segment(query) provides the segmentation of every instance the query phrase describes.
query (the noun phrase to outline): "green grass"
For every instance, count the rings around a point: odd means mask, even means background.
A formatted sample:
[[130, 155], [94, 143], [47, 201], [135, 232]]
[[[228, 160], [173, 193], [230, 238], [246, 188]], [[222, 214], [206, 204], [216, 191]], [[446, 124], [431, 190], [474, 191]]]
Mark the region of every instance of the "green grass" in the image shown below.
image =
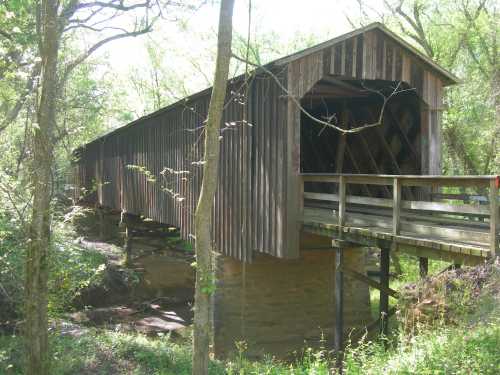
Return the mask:
[[[151, 338], [140, 334], [120, 333], [94, 329], [90, 329], [80, 337], [54, 335], [50, 336], [51, 352], [50, 358], [52, 375], [88, 374], [135, 374], [178, 375], [191, 374], [191, 350], [189, 342], [178, 344], [166, 337]], [[249, 361], [242, 356], [236, 357], [232, 360], [225, 362], [210, 360], [209, 375], [236, 374], [287, 374], [291, 373], [303, 375], [312, 373], [328, 375], [328, 363], [323, 359], [322, 354], [309, 350], [300, 362], [293, 364], [289, 364], [269, 358], [259, 362]], [[22, 338], [15, 336], [0, 336], [0, 374], [6, 374], [19, 375], [23, 374], [22, 351]]]
[[[386, 350], [382, 342], [366, 342], [347, 351], [344, 368], [347, 374], [500, 374], [500, 322], [496, 320], [488, 323], [480, 323], [466, 329], [464, 326], [446, 327], [425, 331], [411, 338], [401, 337], [400, 343]], [[51, 336], [51, 375], [76, 374], [135, 374], [175, 375], [191, 374], [191, 352], [189, 343], [174, 343], [167, 337], [153, 338], [136, 334], [129, 334], [90, 329], [87, 333], [78, 338], [66, 336]], [[257, 362], [246, 360], [243, 355], [224, 362], [211, 360], [209, 375], [236, 374], [267, 374], [271, 375], [286, 374], [304, 375], [308, 374], [327, 375], [331, 366], [326, 352], [307, 350], [300, 362], [286, 363], [270, 358]], [[22, 374], [22, 342], [19, 337], [3, 336], [0, 340], [0, 374]]]
[[497, 322], [481, 323], [473, 327], [445, 327], [426, 331], [409, 339], [403, 339], [397, 346], [385, 351], [382, 343], [366, 343], [349, 351], [346, 357], [346, 373], [351, 374], [468, 374], [500, 374], [500, 324]]

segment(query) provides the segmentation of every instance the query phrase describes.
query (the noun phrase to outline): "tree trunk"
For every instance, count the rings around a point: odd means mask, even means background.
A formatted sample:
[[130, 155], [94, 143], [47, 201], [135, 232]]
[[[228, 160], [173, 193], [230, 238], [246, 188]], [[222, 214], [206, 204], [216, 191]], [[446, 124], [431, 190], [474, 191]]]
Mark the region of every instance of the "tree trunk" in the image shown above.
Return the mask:
[[42, 60], [40, 101], [38, 105], [37, 116], [38, 127], [35, 131], [33, 150], [32, 180], [34, 192], [32, 215], [30, 227], [30, 239], [27, 250], [26, 267], [26, 297], [25, 305], [26, 327], [25, 335], [27, 354], [27, 375], [49, 375], [48, 350], [47, 289], [48, 269], [48, 257], [50, 245], [51, 220], [50, 205], [52, 191], [51, 174], [53, 158], [52, 134], [55, 127], [55, 115], [57, 79], [57, 59], [59, 44], [57, 28], [57, 0], [43, 0], [40, 5], [39, 29], [41, 30], [40, 41], [40, 56]]
[[230, 60], [231, 56], [232, 18], [234, 0], [221, 0], [216, 67], [214, 81], [205, 129], [205, 136], [203, 178], [200, 195], [195, 214], [196, 281], [195, 294], [193, 352], [193, 375], [208, 374], [209, 349], [211, 328], [210, 323], [210, 300], [214, 285], [214, 278], [212, 266], [212, 252], [211, 223], [214, 198], [217, 186], [220, 143], [219, 137], [224, 103], [226, 94]]

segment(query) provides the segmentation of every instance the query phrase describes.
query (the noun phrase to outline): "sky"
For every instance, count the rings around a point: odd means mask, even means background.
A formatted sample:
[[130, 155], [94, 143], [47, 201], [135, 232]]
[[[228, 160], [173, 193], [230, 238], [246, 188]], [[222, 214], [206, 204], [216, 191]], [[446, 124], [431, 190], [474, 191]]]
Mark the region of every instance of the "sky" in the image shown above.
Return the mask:
[[[358, 15], [357, 1], [353, 0], [252, 0], [252, 31], [261, 33], [275, 32], [284, 40], [291, 38], [298, 33], [319, 35], [324, 34], [324, 40], [347, 32], [352, 29], [347, 20], [345, 14]], [[196, 40], [197, 33], [208, 32], [215, 32], [217, 27], [219, 4], [211, 1], [188, 19], [187, 32], [181, 31], [175, 23], [163, 22], [155, 27], [152, 37], [156, 38], [162, 34], [176, 35], [180, 49], [203, 49], [203, 40]], [[117, 69], [125, 71], [130, 67], [141, 62], [145, 58], [144, 37], [114, 42], [101, 51], [101, 55], [106, 55]], [[246, 35], [248, 22], [248, 0], [236, 0], [233, 18], [234, 31]], [[381, 4], [382, 0], [371, 0], [369, 5], [374, 6]], [[130, 53], [133, 49], [134, 53]]]
[[[157, 23], [153, 32], [148, 35], [114, 42], [101, 49], [97, 56], [107, 61], [119, 81], [129, 80], [130, 72], [135, 71], [137, 75], [147, 70], [147, 56], [146, 43], [150, 42], [165, 50], [164, 66], [183, 78], [189, 93], [195, 92], [209, 85], [206, 78], [199, 72], [201, 68], [209, 72], [205, 75], [211, 77], [215, 52], [216, 31], [218, 22], [219, 2], [210, 0], [201, 9], [185, 18], [183, 22], [172, 22], [164, 21]], [[278, 46], [287, 46], [287, 49], [275, 51], [273, 59], [294, 52], [290, 42], [296, 40], [298, 35], [314, 35], [314, 41], [321, 42], [352, 30], [346, 16], [356, 19], [359, 17], [359, 6], [357, 0], [252, 0], [251, 38], [255, 38], [270, 35], [279, 40]], [[233, 23], [234, 32], [246, 37], [248, 25], [248, 0], [235, 0]], [[138, 98], [130, 93], [132, 105], [136, 107], [134, 111], [137, 115], [141, 115], [141, 105]], [[382, 7], [382, 0], [364, 0], [372, 7]], [[199, 69], [193, 69], [193, 62], [200, 64]]]

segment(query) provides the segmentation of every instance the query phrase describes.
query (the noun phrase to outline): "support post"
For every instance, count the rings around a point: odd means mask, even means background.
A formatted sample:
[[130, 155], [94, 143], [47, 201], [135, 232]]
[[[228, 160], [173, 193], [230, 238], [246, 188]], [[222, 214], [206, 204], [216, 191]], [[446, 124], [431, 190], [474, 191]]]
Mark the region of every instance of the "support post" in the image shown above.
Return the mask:
[[393, 235], [400, 235], [400, 226], [401, 198], [401, 184], [399, 178], [394, 178], [393, 183]]
[[[380, 304], [379, 308], [380, 314], [380, 333], [387, 337], [388, 331], [388, 321], [389, 301], [389, 297], [388, 293], [381, 289], [380, 292]], [[385, 288], [389, 288], [389, 264], [390, 260], [389, 255], [390, 249], [387, 247], [381, 247], [380, 268], [380, 284]]]
[[340, 235], [342, 234], [342, 228], [345, 224], [346, 218], [345, 219], [346, 211], [346, 185], [345, 176], [341, 175], [340, 174], [339, 181], [339, 208], [338, 223], [339, 227]]
[[490, 190], [489, 194], [490, 208], [490, 247], [491, 257], [500, 256], [499, 242], [500, 240], [499, 232], [500, 230], [500, 218], [498, 200], [498, 196], [500, 181], [500, 176], [496, 176], [494, 179], [490, 180]]
[[428, 276], [428, 258], [424, 257], [419, 257], [419, 264], [420, 276], [422, 279]]
[[334, 348], [336, 356], [336, 365], [339, 373], [342, 373], [343, 349], [343, 333], [344, 329], [343, 314], [343, 274], [342, 270], [343, 262], [343, 248], [339, 247], [336, 251], [335, 256], [335, 321], [334, 344]]

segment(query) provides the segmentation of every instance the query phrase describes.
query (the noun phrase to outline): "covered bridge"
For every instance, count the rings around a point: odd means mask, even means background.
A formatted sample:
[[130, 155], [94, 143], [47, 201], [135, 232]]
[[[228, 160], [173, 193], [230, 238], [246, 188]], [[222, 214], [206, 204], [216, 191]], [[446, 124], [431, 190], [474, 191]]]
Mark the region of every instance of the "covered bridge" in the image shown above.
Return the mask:
[[[255, 292], [244, 292], [251, 300], [232, 310], [230, 301], [241, 305], [241, 294], [220, 291], [221, 311], [226, 329], [231, 321], [241, 320], [220, 334], [230, 340], [243, 333], [242, 315], [254, 313], [282, 328], [281, 337], [287, 339], [286, 326], [297, 327], [297, 321], [283, 316], [290, 308], [290, 294], [283, 293], [289, 282], [289, 290], [312, 299], [302, 288], [324, 294], [326, 299], [310, 307], [294, 304], [294, 314], [313, 317], [310, 329], [323, 325], [333, 329], [333, 309], [340, 306], [328, 289], [342, 282], [329, 283], [333, 273], [325, 274], [324, 283], [309, 284], [319, 268], [333, 262], [332, 253], [309, 259], [306, 251], [368, 245], [390, 248], [395, 243], [421, 257], [433, 256], [430, 252], [457, 260], [484, 259], [498, 247], [498, 210], [495, 199], [490, 199], [491, 208], [432, 202], [431, 193], [441, 186], [486, 189], [496, 198], [498, 179], [493, 176], [443, 178], [420, 175], [439, 175], [441, 171], [441, 119], [444, 87], [459, 82], [456, 78], [380, 24], [375, 23], [273, 62], [255, 71], [247, 82], [245, 75], [230, 80], [221, 131], [220, 175], [213, 216], [213, 237], [218, 251], [227, 257], [221, 268], [229, 279], [237, 276], [240, 288], [256, 287]], [[132, 122], [76, 150], [76, 182], [85, 192], [80, 198], [102, 206], [150, 218], [155, 221], [178, 227], [186, 240], [193, 233], [194, 211], [201, 184], [202, 128], [207, 112], [211, 90], [207, 89]], [[353, 292], [345, 297], [369, 315], [368, 295], [353, 284], [348, 284]], [[377, 122], [383, 108], [381, 124], [353, 133], [342, 133], [315, 120], [320, 119], [348, 130]], [[274, 311], [259, 289], [276, 287], [272, 304], [278, 305]], [[278, 276], [264, 271], [284, 267], [285, 279], [267, 280]], [[352, 267], [362, 267], [362, 258], [351, 258]], [[300, 333], [294, 332], [297, 342], [303, 343]], [[367, 324], [365, 319], [350, 325]], [[384, 108], [384, 98], [391, 96]], [[253, 276], [255, 283], [245, 283]]]

